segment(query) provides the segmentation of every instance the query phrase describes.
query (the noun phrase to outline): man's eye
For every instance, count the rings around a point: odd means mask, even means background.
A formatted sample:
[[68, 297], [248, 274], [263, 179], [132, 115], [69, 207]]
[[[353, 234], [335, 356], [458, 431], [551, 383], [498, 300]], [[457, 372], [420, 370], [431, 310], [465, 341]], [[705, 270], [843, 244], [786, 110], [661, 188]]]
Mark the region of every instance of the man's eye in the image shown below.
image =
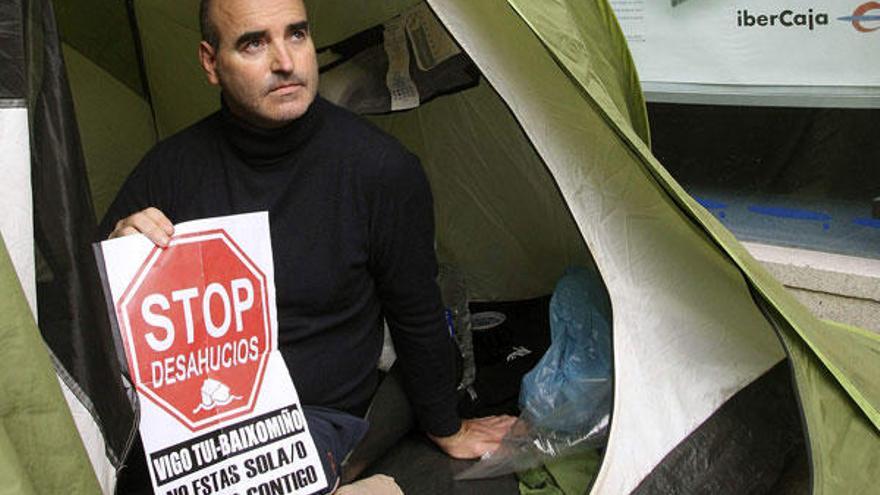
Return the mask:
[[262, 40], [255, 39], [248, 41], [242, 45], [242, 49], [247, 52], [253, 52], [259, 50], [264, 44]]
[[307, 31], [303, 29], [297, 29], [299, 30], [294, 30], [291, 35], [291, 37], [295, 40], [303, 40], [307, 38]]

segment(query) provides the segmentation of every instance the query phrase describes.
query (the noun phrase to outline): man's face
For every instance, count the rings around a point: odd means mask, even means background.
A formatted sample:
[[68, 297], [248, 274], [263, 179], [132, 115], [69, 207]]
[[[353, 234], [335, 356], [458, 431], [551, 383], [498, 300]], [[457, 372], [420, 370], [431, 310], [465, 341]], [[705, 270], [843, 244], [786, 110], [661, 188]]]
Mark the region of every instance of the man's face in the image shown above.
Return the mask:
[[200, 60], [210, 83], [221, 86], [228, 105], [233, 114], [259, 127], [278, 127], [302, 116], [316, 97], [318, 85], [318, 70], [314, 45], [310, 34], [303, 0], [214, 0], [210, 7], [210, 14], [220, 42], [216, 48], [203, 41], [199, 48]]

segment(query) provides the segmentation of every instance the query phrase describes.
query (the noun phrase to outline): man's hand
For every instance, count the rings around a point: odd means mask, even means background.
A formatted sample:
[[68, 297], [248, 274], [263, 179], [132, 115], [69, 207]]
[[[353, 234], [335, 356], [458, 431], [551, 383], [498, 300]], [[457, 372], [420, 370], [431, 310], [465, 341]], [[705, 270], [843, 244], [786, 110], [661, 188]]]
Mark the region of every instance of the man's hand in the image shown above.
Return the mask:
[[150, 207], [138, 212], [118, 221], [114, 229], [109, 236], [110, 239], [138, 233], [141, 233], [148, 237], [153, 243], [160, 247], [167, 247], [169, 241], [174, 232], [174, 228], [172, 224], [164, 214], [156, 208]]
[[443, 437], [428, 435], [439, 447], [451, 457], [459, 459], [469, 459], [478, 458], [487, 453], [493, 452], [500, 446], [500, 442], [516, 421], [515, 417], [503, 415], [463, 420], [460, 430], [451, 436]]

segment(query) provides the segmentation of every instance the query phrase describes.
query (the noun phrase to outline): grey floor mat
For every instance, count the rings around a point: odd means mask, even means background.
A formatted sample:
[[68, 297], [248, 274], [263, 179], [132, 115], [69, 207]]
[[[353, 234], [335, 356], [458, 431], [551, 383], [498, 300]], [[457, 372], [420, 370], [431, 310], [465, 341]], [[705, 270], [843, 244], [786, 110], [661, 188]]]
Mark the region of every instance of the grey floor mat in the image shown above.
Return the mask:
[[472, 465], [474, 461], [462, 461], [449, 458], [432, 444], [425, 436], [419, 433], [411, 433], [401, 441], [389, 452], [366, 471], [363, 476], [382, 473], [393, 477], [406, 494], [421, 495], [510, 495], [519, 494], [517, 478], [511, 475], [484, 480], [454, 481], [453, 476]]

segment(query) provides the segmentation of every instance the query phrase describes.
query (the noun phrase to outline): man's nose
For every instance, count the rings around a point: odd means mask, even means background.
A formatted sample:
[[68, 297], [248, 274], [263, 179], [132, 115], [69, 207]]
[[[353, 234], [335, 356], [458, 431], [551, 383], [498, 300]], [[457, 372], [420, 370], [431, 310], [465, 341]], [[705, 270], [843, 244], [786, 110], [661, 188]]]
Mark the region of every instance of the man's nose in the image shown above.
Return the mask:
[[271, 68], [272, 72], [289, 73], [293, 72], [294, 66], [292, 53], [290, 52], [290, 48], [283, 43], [273, 43], [272, 54]]

